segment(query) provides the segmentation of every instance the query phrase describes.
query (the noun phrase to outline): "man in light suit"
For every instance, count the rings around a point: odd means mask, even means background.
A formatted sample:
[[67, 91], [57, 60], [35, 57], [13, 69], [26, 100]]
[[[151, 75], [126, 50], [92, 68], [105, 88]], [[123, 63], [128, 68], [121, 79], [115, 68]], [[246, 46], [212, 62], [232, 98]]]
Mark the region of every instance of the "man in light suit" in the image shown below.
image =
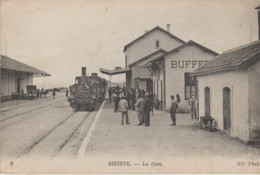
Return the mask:
[[129, 121], [128, 114], [128, 110], [129, 108], [128, 103], [125, 97], [122, 97], [120, 101], [118, 106], [119, 110], [122, 114], [121, 126], [122, 125], [124, 124], [124, 116], [126, 116], [126, 124], [130, 124]]
[[138, 126], [141, 126], [144, 122], [144, 109], [143, 111], [144, 104], [144, 100], [141, 95], [138, 95], [138, 99], [136, 103], [135, 104], [135, 110], [136, 110], [139, 123]]

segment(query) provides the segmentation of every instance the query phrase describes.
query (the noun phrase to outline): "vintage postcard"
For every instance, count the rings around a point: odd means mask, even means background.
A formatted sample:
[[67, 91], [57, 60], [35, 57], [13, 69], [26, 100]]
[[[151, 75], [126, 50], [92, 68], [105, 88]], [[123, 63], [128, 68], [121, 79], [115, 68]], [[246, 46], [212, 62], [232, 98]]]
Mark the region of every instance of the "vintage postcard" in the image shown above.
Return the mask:
[[260, 0], [94, 0], [0, 0], [1, 63], [0, 102], [0, 173], [5, 174], [14, 173], [25, 174], [29, 173], [52, 174], [211, 174], [228, 173], [260, 174]]

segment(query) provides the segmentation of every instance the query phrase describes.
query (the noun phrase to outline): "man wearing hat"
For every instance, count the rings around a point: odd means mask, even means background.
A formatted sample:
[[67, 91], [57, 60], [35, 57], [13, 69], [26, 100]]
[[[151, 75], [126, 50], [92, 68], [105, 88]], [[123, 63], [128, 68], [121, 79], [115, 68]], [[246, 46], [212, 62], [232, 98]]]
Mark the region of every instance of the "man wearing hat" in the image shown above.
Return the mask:
[[150, 112], [152, 107], [152, 103], [150, 97], [149, 99], [149, 94], [147, 93], [145, 94], [144, 107], [144, 126], [150, 126]]
[[121, 126], [122, 125], [124, 124], [124, 116], [126, 116], [126, 124], [130, 124], [129, 121], [128, 114], [128, 110], [129, 108], [128, 103], [125, 96], [123, 96], [120, 101], [119, 104], [119, 110], [122, 114]]
[[192, 120], [193, 118], [197, 119], [196, 114], [196, 99], [194, 95], [192, 93], [191, 97], [188, 102], [190, 104], [191, 108], [191, 109], [190, 111], [191, 115]]
[[171, 99], [171, 106], [170, 111], [171, 119], [173, 123], [171, 124], [172, 126], [176, 125], [176, 112], [178, 107], [178, 103], [174, 100], [174, 96], [172, 94]]
[[142, 96], [140, 95], [138, 95], [138, 99], [136, 103], [135, 104], [135, 108], [137, 113], [137, 117], [139, 122], [138, 126], [141, 126], [144, 122], [144, 113], [143, 109], [144, 105], [144, 100]]

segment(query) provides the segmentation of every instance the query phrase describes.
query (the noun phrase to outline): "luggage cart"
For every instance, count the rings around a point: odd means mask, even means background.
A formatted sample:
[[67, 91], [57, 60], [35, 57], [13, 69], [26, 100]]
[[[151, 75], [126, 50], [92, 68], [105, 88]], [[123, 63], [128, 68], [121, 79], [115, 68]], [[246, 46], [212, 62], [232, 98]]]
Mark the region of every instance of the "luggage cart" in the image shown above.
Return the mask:
[[203, 116], [204, 117], [200, 117], [200, 129], [207, 128], [210, 133], [212, 131], [216, 128], [213, 126], [214, 118], [210, 117], [207, 117]]

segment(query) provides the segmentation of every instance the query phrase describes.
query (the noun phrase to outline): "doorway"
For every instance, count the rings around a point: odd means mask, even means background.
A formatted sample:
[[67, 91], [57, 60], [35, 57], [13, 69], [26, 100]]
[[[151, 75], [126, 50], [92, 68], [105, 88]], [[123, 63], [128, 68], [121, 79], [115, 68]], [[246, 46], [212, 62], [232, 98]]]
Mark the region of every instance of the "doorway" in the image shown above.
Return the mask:
[[208, 87], [206, 87], [204, 91], [206, 92], [204, 92], [205, 94], [205, 117], [210, 117], [210, 88]]
[[17, 79], [16, 85], [17, 83], [17, 90], [16, 88], [17, 92], [15, 93], [19, 93], [20, 91], [20, 77], [17, 77], [16, 81]]
[[146, 80], [146, 91], [154, 92], [153, 91], [153, 81], [151, 80]]
[[223, 116], [224, 130], [231, 130], [231, 98], [230, 89], [226, 87], [223, 90]]

